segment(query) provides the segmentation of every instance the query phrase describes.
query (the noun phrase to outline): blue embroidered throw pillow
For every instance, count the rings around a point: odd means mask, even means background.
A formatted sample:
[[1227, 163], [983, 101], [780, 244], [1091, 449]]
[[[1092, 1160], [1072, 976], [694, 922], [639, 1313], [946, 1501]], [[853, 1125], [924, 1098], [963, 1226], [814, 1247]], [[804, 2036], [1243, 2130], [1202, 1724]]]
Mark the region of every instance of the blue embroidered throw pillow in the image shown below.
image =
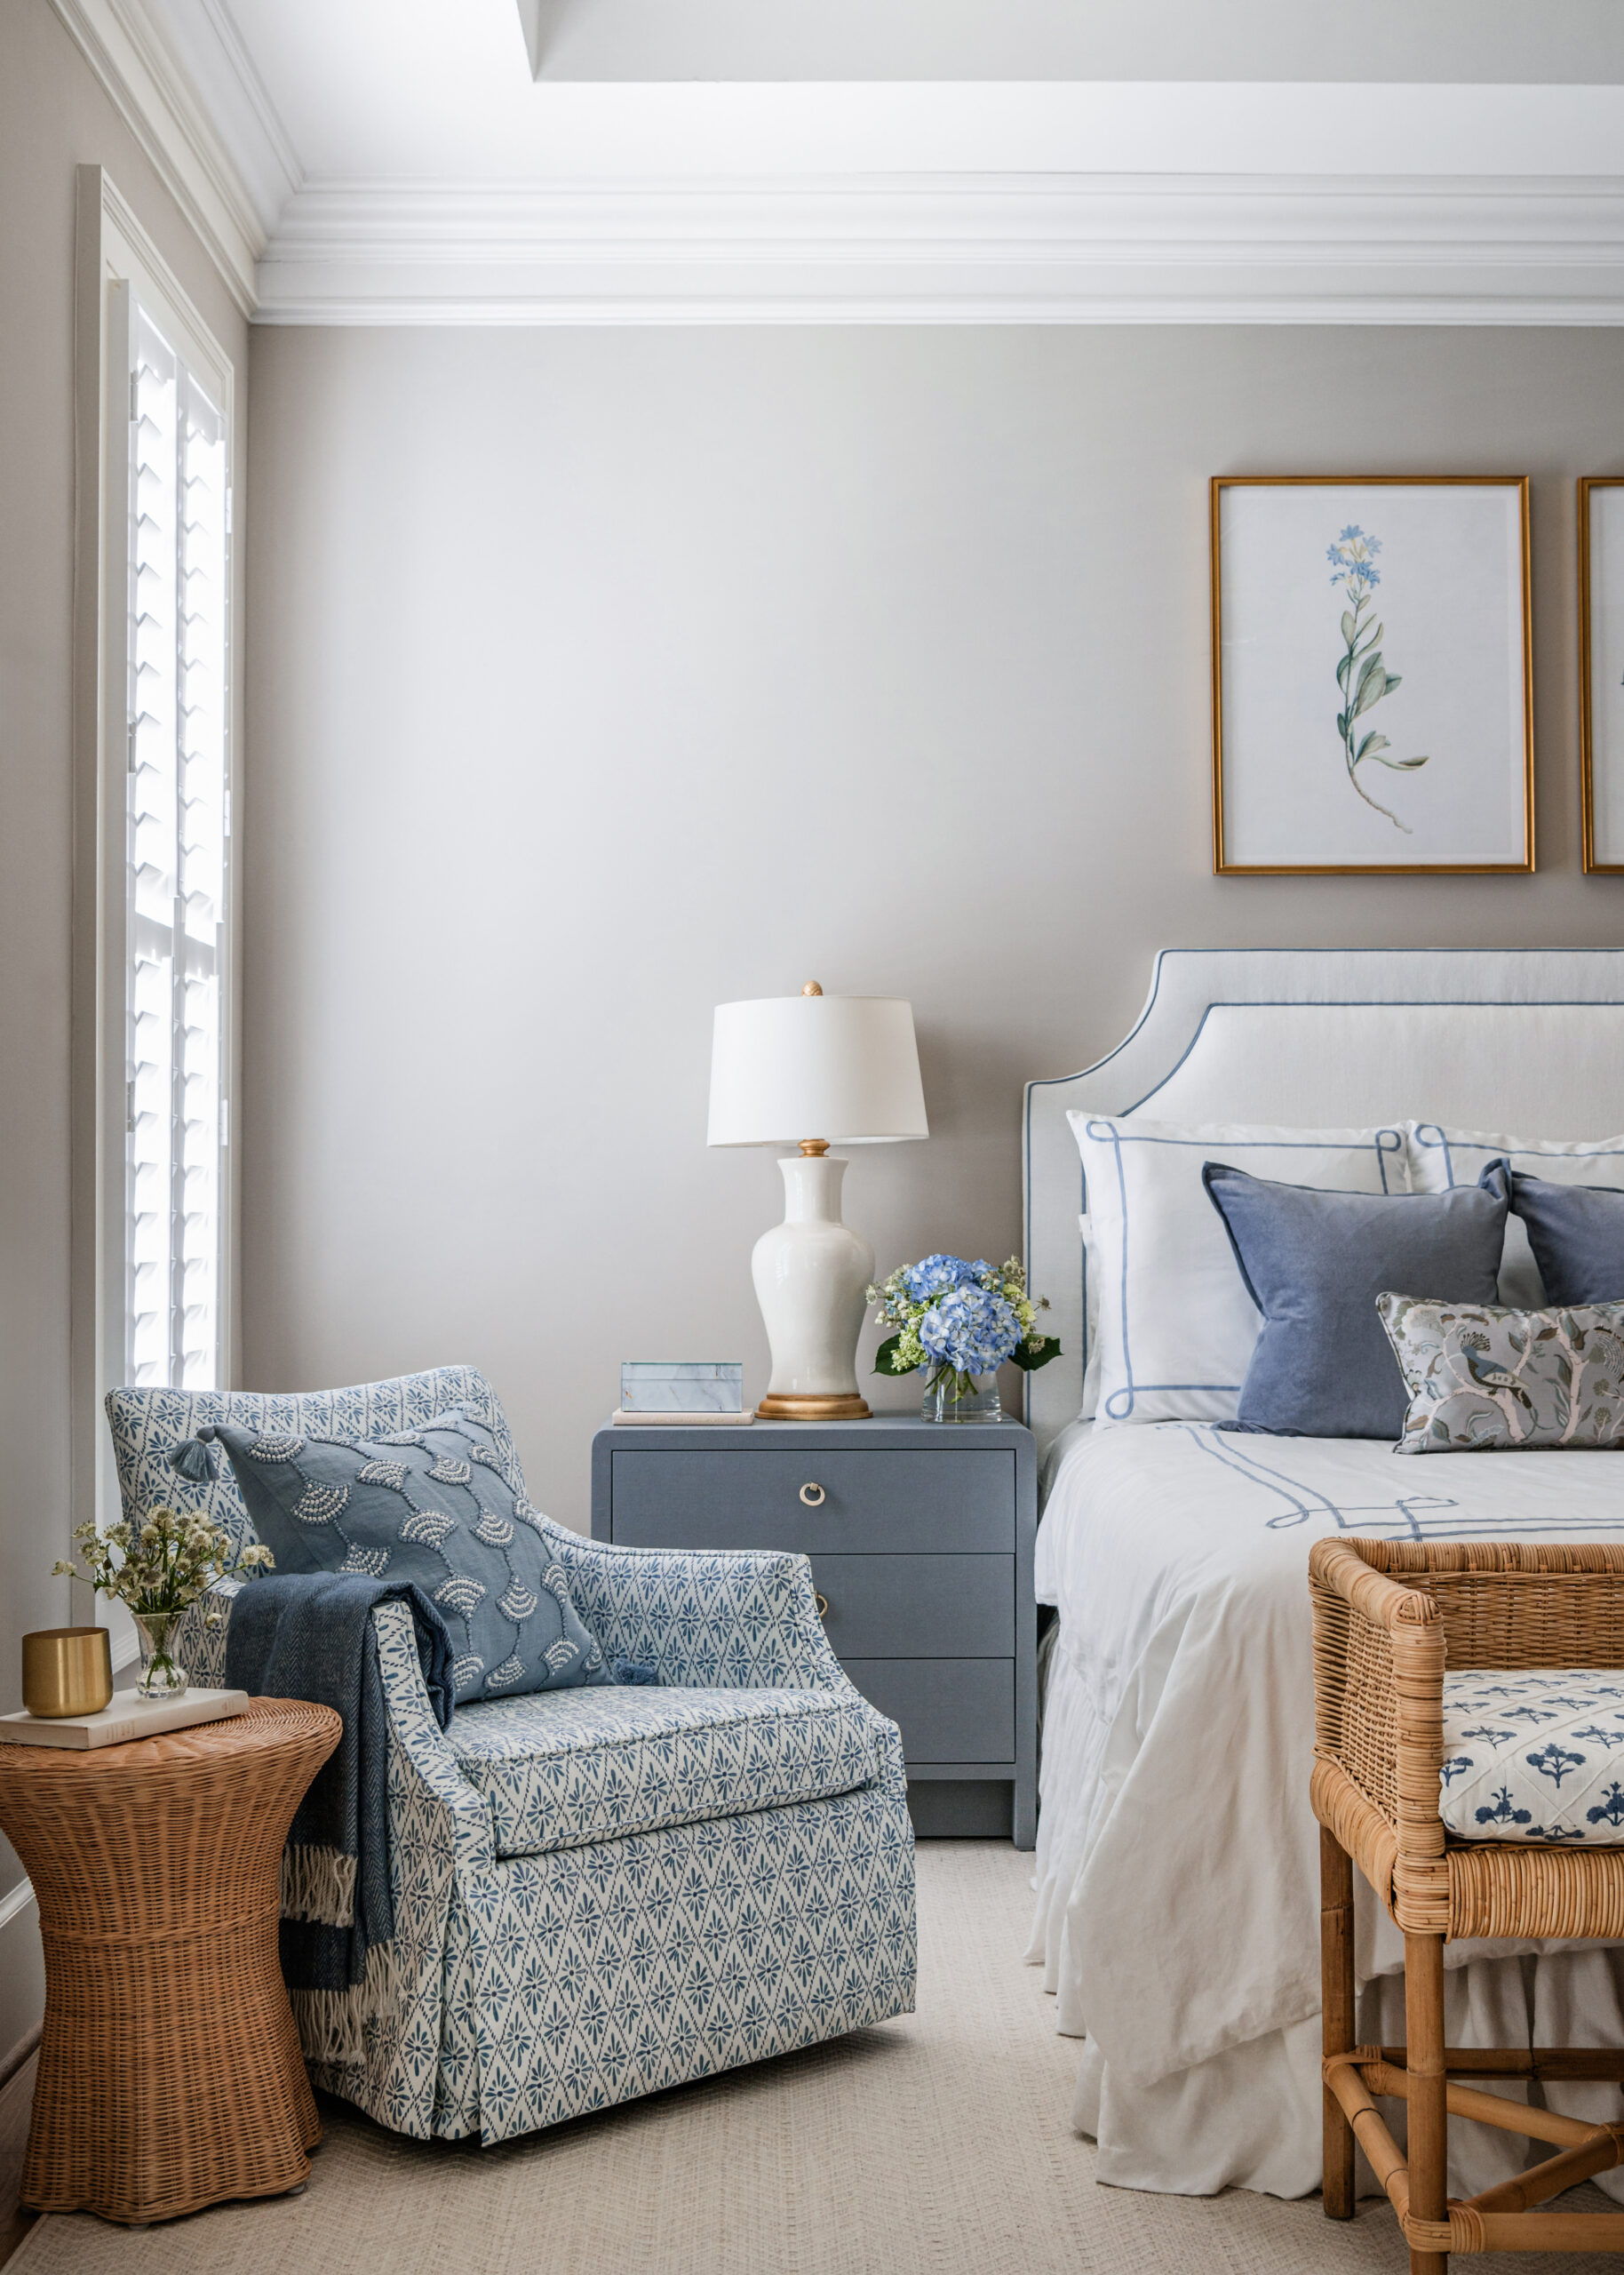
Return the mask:
[[553, 1553], [536, 1512], [508, 1485], [491, 1431], [453, 1408], [422, 1425], [363, 1442], [337, 1436], [265, 1433], [223, 1423], [201, 1429], [198, 1438], [218, 1440], [228, 1455], [256, 1533], [274, 1552], [277, 1573], [354, 1573], [417, 1584], [443, 1614], [456, 1646], [453, 1682], [457, 1703], [613, 1680], [601, 1650], [572, 1607], [563, 1568]]

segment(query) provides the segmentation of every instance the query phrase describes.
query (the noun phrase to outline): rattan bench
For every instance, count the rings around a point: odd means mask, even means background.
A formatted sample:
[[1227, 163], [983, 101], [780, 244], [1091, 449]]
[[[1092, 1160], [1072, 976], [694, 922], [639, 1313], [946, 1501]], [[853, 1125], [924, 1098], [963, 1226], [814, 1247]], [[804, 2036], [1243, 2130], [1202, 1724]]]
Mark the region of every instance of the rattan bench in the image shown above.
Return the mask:
[[[1624, 1939], [1624, 1848], [1576, 1849], [1503, 1840], [1465, 1842], [1448, 1838], [1439, 1813], [1445, 1668], [1624, 1667], [1624, 1547], [1483, 1543], [1413, 1544], [1341, 1538], [1318, 1542], [1310, 1554], [1317, 1727], [1311, 1800], [1321, 1828], [1325, 2215], [1353, 2216], [1355, 2137], [1395, 2207], [1410, 2250], [1411, 2275], [1445, 2275], [1450, 2251], [1624, 2251], [1624, 2215], [1530, 2209], [1624, 2159], [1624, 2123], [1590, 2124], [1473, 2088], [1458, 2079], [1624, 2079], [1624, 2049], [1449, 2048], [1444, 2041], [1444, 1943], [1460, 1937]], [[1357, 1863], [1405, 1936], [1406, 2047], [1356, 2045], [1352, 1864]], [[1447, 2123], [1452, 2113], [1551, 2144], [1553, 2156], [1465, 2202], [1447, 2198]], [[1398, 2096], [1407, 2104], [1409, 2157], [1400, 2151], [1372, 2096]]]

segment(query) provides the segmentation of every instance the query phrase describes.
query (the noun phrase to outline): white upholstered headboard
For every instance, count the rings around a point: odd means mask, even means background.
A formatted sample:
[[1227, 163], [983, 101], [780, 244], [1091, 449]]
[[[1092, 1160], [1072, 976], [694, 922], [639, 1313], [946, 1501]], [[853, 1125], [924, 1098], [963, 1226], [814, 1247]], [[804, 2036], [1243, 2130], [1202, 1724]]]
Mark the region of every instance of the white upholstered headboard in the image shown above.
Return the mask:
[[1028, 1083], [1023, 1126], [1026, 1258], [1031, 1284], [1053, 1301], [1047, 1325], [1062, 1338], [1063, 1356], [1028, 1380], [1028, 1417], [1042, 1448], [1078, 1413], [1081, 1397], [1083, 1291], [1079, 1215], [1084, 1204], [1080, 1158], [1065, 1116], [1073, 1109], [1181, 1121], [1365, 1126], [1423, 1120], [1527, 1137], [1596, 1138], [1624, 1130], [1624, 950], [1532, 951], [1166, 950], [1158, 956], [1148, 1001], [1134, 1029], [1111, 1054], [1080, 1073]]

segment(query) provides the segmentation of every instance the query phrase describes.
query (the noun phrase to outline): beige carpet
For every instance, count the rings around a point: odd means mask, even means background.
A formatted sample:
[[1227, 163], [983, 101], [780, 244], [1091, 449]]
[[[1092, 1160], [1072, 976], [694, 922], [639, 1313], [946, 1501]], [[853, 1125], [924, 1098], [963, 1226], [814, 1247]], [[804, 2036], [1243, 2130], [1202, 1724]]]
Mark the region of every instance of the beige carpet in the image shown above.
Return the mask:
[[[920, 2012], [832, 2045], [679, 2090], [494, 2151], [410, 2143], [326, 2103], [327, 2135], [304, 2197], [214, 2210], [143, 2233], [121, 2231], [84, 2215], [40, 2221], [11, 2263], [10, 2275], [1298, 2275], [1301, 2270], [1404, 2271], [1408, 2263], [1390, 2215], [1373, 2202], [1349, 2225], [1325, 2223], [1316, 2199], [1292, 2205], [1237, 2191], [1211, 2200], [1158, 2197], [1095, 2187], [1091, 2151], [1067, 2123], [1078, 2048], [1057, 2036], [1038, 1972], [1020, 1964], [1029, 1917], [1028, 1861], [1000, 1843], [927, 1843], [919, 1848]], [[1517, 2262], [1532, 2275], [1617, 2270], [1617, 2258], [1539, 2255]]]

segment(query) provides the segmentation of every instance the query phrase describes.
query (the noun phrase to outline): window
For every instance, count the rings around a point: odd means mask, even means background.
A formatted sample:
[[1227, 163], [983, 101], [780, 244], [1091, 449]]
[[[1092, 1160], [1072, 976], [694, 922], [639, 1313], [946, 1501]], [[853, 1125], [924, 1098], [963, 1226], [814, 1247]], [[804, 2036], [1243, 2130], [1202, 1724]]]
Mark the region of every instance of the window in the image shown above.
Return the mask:
[[[236, 697], [232, 478], [235, 452], [233, 366], [133, 211], [102, 167], [76, 169], [75, 309], [74, 878], [70, 1257], [71, 1521], [111, 1524], [121, 1508], [114, 1449], [102, 1404], [115, 1384], [207, 1389], [232, 1381], [234, 1215], [230, 1110], [235, 1044], [232, 804]], [[98, 1608], [76, 1583], [74, 1615], [108, 1622], [115, 1670], [135, 1656], [135, 1633], [122, 1607]]]
[[176, 327], [133, 288], [128, 306], [129, 418], [125, 665], [127, 786], [123, 906], [125, 949], [124, 1380], [206, 1389], [221, 1383], [225, 1224], [227, 857], [229, 840], [230, 485], [226, 420], [222, 405], [189, 363]]

